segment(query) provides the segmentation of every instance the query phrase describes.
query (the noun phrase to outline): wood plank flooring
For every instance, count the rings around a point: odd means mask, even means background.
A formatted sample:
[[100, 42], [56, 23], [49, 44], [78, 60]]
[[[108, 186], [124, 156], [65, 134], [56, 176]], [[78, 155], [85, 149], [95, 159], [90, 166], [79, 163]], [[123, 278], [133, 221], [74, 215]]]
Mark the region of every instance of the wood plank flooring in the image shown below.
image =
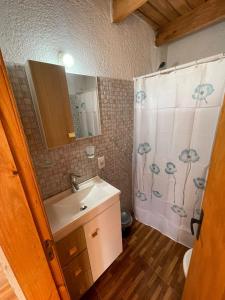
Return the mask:
[[3, 300], [17, 300], [17, 298], [14, 293], [14, 292], [9, 283], [0, 265], [0, 299]]
[[182, 264], [183, 256], [187, 248], [175, 242], [164, 236], [156, 230], [153, 229], [136, 221], [133, 226], [131, 233], [126, 239], [123, 239], [124, 251], [118, 258], [104, 273], [96, 282], [92, 287], [82, 298], [82, 300], [169, 300], [180, 300], [182, 296], [182, 292], [184, 284], [184, 278]]

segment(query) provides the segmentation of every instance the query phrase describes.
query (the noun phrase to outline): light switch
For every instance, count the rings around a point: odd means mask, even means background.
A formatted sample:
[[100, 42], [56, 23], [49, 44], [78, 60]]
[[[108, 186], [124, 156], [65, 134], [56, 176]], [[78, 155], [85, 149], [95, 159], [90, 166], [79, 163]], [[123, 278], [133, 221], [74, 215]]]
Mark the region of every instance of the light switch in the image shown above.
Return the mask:
[[105, 158], [103, 155], [102, 157], [98, 157], [98, 168], [101, 169], [105, 167]]

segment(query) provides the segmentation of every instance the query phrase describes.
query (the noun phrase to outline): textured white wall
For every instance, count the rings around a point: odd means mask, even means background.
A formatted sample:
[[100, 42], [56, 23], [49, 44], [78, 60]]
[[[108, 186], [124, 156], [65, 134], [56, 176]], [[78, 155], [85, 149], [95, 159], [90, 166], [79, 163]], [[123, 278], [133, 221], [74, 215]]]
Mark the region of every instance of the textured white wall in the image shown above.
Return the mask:
[[32, 59], [54, 63], [58, 63], [58, 59], [57, 54], [59, 50], [70, 53], [74, 56], [75, 64], [73, 68], [69, 70], [70, 72], [127, 79], [143, 74], [149, 73], [157, 67], [159, 62], [160, 49], [157, 49], [154, 45], [154, 34], [149, 25], [135, 16], [131, 16], [121, 24], [111, 24], [110, 17], [110, 0], [53, 0], [49, 1], [41, 0], [0, 0], [0, 44], [6, 61], [19, 63], [23, 63], [28, 59]]
[[225, 51], [225, 22], [221, 22], [183, 38], [168, 45], [167, 52], [167, 63], [168, 67], [192, 61], [198, 59], [218, 54]]

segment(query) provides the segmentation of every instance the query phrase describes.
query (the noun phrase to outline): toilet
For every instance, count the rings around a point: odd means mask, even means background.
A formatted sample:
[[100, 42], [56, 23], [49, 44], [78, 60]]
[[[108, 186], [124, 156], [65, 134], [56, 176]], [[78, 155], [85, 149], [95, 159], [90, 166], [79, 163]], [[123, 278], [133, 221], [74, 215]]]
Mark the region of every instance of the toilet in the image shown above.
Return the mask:
[[183, 268], [185, 277], [187, 277], [187, 275], [189, 267], [191, 257], [192, 253], [192, 249], [193, 251], [192, 247], [191, 249], [187, 250], [184, 255], [183, 260]]

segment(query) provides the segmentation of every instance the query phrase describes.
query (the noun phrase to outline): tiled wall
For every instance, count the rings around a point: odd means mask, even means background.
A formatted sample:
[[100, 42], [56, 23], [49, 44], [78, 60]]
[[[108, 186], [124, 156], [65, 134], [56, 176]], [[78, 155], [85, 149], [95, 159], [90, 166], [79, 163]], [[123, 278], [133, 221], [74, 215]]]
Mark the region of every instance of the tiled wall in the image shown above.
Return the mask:
[[[43, 143], [34, 110], [25, 71], [23, 65], [13, 65], [9, 64], [8, 70], [14, 93], [32, 158], [43, 199], [70, 188], [69, 173], [74, 172], [82, 175], [81, 182], [98, 174], [101, 177], [122, 191], [121, 200], [124, 207], [131, 208], [132, 188], [132, 155], [133, 133], [133, 83], [132, 81], [103, 78], [98, 79], [102, 133], [101, 136], [76, 141], [70, 144], [50, 150], [46, 149]], [[96, 145], [96, 157], [93, 159], [88, 159], [85, 153], [85, 149], [87, 145]], [[105, 155], [106, 168], [99, 171], [97, 165], [97, 157]]]

